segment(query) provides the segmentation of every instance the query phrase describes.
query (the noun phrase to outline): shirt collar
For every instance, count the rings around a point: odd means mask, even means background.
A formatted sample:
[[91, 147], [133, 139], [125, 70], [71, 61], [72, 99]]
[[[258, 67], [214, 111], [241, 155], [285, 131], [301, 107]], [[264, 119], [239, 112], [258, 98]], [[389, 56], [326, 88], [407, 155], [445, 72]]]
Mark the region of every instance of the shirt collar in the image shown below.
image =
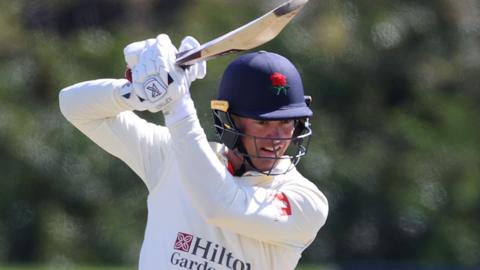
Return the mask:
[[[271, 175], [267, 175], [256, 171], [248, 171], [244, 173], [241, 177], [243, 182], [244, 181], [251, 185], [259, 185], [271, 183], [275, 180], [280, 180], [284, 178], [285, 172], [287, 172], [290, 166], [293, 166], [290, 159], [286, 158], [280, 160], [277, 165], [274, 169], [272, 169]], [[228, 160], [224, 154], [227, 150], [227, 147], [222, 144], [214, 142], [211, 142], [210, 145], [216, 154], [219, 159], [227, 168], [231, 172], [232, 168]]]

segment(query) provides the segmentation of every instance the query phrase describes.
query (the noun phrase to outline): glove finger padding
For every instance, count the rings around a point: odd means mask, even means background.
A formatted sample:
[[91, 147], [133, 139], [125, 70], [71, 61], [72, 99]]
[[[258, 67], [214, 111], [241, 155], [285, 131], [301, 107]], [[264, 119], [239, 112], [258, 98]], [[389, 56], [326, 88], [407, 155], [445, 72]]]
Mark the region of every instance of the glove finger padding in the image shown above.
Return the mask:
[[140, 54], [144, 49], [146, 46], [146, 41], [139, 41], [130, 44], [125, 47], [123, 53], [124, 51], [124, 57], [128, 67], [131, 68], [135, 66], [138, 62]]
[[[189, 84], [197, 79], [203, 79], [205, 76], [207, 71], [206, 66], [206, 61], [200, 61], [190, 66], [186, 69], [186, 73]], [[183, 39], [179, 48], [180, 53], [181, 52], [199, 47], [200, 43], [194, 38], [190, 36], [188, 36]]]
[[155, 48], [156, 44], [156, 39], [149, 39], [145, 41], [145, 46], [140, 53], [138, 57], [138, 63], [132, 67], [132, 76], [133, 82], [138, 83], [145, 82], [146, 78], [153, 75], [157, 72], [155, 66], [155, 60], [157, 53]]

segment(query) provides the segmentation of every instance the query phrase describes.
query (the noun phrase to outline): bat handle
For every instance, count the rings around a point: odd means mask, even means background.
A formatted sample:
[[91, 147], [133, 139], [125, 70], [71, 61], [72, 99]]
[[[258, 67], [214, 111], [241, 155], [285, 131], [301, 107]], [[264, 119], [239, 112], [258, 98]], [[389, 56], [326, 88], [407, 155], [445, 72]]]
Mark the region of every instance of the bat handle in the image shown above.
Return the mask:
[[187, 50], [180, 52], [176, 54], [176, 60], [177, 58], [176, 64], [184, 69], [188, 68], [191, 65], [185, 64], [184, 65], [184, 60], [183, 62], [182, 57], [188, 54], [191, 50]]
[[[132, 72], [130, 68], [128, 66], [124, 73], [124, 76], [128, 81], [133, 82], [132, 77]], [[177, 65], [183, 69], [185, 69], [184, 70], [190, 66], [189, 64], [183, 64], [184, 61], [180, 61], [182, 60], [178, 61], [177, 60], [176, 65]], [[187, 50], [176, 54], [176, 59], [181, 59], [181, 57], [187, 54], [191, 50]]]

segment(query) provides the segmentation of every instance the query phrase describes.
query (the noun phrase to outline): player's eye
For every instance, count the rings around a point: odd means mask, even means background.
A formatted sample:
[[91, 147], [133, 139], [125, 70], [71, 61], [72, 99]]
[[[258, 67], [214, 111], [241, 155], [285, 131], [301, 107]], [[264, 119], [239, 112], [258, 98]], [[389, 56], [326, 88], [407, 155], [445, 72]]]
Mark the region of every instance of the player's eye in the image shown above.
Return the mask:
[[282, 120], [281, 123], [282, 125], [287, 126], [294, 126], [295, 122], [294, 120]]

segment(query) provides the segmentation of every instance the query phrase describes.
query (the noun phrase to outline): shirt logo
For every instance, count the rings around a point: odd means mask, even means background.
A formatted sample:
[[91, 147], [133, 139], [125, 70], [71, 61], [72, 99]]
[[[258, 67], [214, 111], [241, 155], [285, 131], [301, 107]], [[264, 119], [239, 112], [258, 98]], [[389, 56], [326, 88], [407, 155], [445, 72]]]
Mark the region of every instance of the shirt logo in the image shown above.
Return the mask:
[[292, 213], [290, 203], [286, 195], [282, 192], [281, 193], [277, 193], [274, 197], [276, 204], [279, 210], [281, 216], [288, 216], [292, 215]]
[[179, 251], [189, 252], [190, 248], [193, 238], [193, 236], [189, 234], [178, 232], [174, 247], [175, 250], [181, 250]]
[[170, 259], [171, 264], [181, 268], [195, 270], [213, 270], [220, 266], [224, 269], [225, 268], [236, 270], [251, 270], [251, 263], [237, 257], [225, 247], [218, 243], [213, 242], [203, 238], [186, 233], [178, 232], [177, 235], [174, 246], [174, 250], [178, 250], [172, 252]]

